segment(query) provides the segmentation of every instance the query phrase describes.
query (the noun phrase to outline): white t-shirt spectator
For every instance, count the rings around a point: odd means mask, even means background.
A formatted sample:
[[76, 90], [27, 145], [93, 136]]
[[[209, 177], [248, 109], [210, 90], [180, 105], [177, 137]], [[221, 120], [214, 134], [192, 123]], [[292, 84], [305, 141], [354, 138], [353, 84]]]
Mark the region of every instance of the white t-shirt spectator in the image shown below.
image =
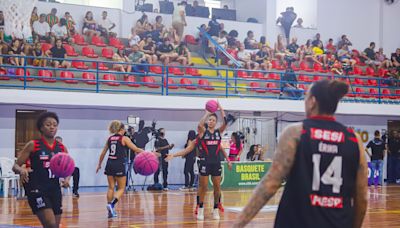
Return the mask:
[[181, 17], [180, 12], [183, 11], [186, 16], [185, 10], [185, 6], [181, 5], [180, 5], [178, 6], [177, 6], [173, 12], [172, 19], [172, 23], [176, 22], [179, 23], [184, 23], [183, 19], [182, 21], [182, 15]]
[[129, 41], [129, 45], [132, 46], [136, 44], [138, 45], [141, 40], [139, 36], [137, 35], [136, 34], [133, 38], [132, 35], [130, 35]]
[[35, 21], [32, 26], [35, 33], [41, 36], [46, 36], [50, 31], [50, 27], [48, 23], [46, 22], [40, 23], [39, 21]]
[[63, 37], [68, 34], [66, 26], [60, 26], [59, 24], [55, 24], [51, 29], [51, 32], [57, 37]]
[[108, 29], [114, 24], [109, 18], [103, 19], [102, 17], [99, 21], [98, 25], [99, 25], [103, 28], [107, 29], [107, 31], [111, 31]]
[[248, 52], [244, 51], [239, 51], [237, 55], [238, 55], [239, 60], [244, 61], [249, 61], [251, 60], [251, 56]]
[[219, 36], [216, 40], [219, 45], [226, 49], [228, 44], [228, 42], [226, 38], [227, 37], [220, 38]]

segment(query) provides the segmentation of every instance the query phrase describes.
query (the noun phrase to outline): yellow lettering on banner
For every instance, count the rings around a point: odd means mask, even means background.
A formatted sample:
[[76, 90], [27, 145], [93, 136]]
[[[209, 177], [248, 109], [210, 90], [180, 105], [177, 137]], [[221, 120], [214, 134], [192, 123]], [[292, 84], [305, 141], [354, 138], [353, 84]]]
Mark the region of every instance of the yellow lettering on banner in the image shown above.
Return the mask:
[[238, 173], [249, 172], [247, 173], [258, 172], [265, 172], [265, 168], [264, 165], [237, 165], [236, 168], [236, 172]]
[[241, 181], [258, 181], [260, 180], [260, 176], [259, 173], [242, 173], [241, 176]]

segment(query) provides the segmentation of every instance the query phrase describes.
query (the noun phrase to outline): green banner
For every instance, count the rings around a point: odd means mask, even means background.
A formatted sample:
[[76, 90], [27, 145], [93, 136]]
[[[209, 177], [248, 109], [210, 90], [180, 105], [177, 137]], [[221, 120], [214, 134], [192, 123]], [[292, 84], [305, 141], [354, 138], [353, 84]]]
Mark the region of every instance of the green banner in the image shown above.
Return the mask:
[[[261, 162], [232, 162], [232, 170], [228, 169], [228, 162], [222, 162], [221, 188], [241, 188], [252, 187], [256, 186], [269, 169], [271, 165], [271, 162]], [[210, 175], [209, 182], [209, 187], [212, 187], [211, 177]]]

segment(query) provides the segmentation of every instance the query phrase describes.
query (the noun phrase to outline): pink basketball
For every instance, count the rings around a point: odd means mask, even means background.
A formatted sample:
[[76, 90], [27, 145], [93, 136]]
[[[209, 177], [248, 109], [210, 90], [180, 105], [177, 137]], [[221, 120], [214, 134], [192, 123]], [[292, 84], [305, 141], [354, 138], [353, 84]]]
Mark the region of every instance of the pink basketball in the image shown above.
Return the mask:
[[52, 157], [50, 161], [50, 169], [51, 171], [56, 177], [63, 178], [70, 176], [71, 176], [75, 168], [75, 164], [73, 159], [66, 153], [58, 153]]
[[215, 113], [218, 109], [218, 102], [214, 100], [209, 100], [208, 102], [207, 100], [206, 107], [205, 105], [206, 110], [212, 113]]
[[140, 174], [144, 176], [148, 176], [153, 174], [158, 170], [159, 166], [159, 160], [157, 156], [151, 152], [142, 152], [137, 155], [134, 160], [134, 168], [135, 172]]

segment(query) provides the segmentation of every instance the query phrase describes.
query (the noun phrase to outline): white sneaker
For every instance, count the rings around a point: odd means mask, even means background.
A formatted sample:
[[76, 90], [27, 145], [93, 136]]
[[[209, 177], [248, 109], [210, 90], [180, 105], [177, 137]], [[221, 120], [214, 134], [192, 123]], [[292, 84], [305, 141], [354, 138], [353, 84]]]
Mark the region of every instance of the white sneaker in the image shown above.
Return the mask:
[[213, 209], [212, 213], [214, 221], [215, 220], [220, 220], [219, 210], [220, 209], [217, 208]]
[[166, 191], [170, 190], [166, 187], [162, 189], [164, 190], [162, 191]]
[[182, 187], [178, 189], [181, 191], [189, 191], [190, 190], [189, 187]]
[[204, 220], [204, 208], [199, 208], [198, 211], [197, 216], [197, 220]]

